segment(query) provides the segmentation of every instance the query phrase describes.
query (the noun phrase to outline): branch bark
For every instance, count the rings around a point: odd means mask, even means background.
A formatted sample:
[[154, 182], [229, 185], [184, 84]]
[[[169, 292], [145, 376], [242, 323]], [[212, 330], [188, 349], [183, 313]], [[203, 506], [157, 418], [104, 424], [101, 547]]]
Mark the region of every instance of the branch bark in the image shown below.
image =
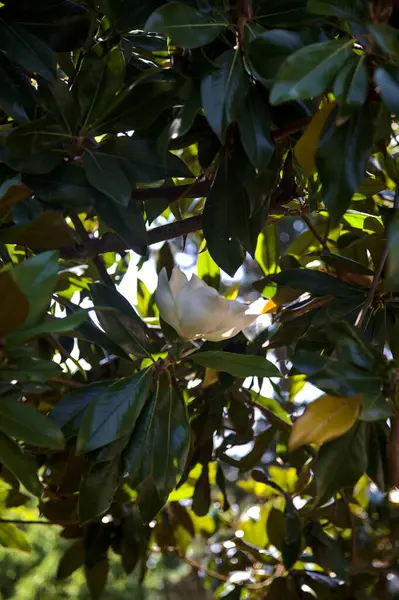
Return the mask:
[[[129, 248], [122, 238], [115, 233], [107, 232], [100, 238], [92, 238], [81, 244], [69, 247], [62, 248], [60, 252], [60, 257], [69, 260], [84, 260], [91, 259], [101, 254], [108, 252], [113, 252], [122, 253], [128, 250]], [[148, 231], [148, 246], [197, 231], [202, 228], [202, 216], [192, 217], [161, 226]]]

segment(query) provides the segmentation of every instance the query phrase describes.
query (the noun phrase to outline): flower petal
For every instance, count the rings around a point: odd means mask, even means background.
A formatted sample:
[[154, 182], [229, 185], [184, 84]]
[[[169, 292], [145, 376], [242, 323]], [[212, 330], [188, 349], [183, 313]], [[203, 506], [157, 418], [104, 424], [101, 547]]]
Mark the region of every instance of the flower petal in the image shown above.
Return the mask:
[[167, 323], [181, 336], [180, 324], [177, 313], [175, 301], [167, 275], [166, 269], [164, 267], [159, 274], [158, 279], [158, 284], [155, 296], [155, 301], [158, 307], [162, 319]]
[[181, 271], [179, 267], [173, 267], [172, 274], [169, 283], [170, 288], [173, 295], [176, 298], [182, 288], [188, 284], [188, 280], [186, 275]]
[[244, 329], [252, 324], [257, 319], [258, 314], [251, 312], [251, 307], [234, 300], [225, 300], [228, 306], [228, 310], [224, 319], [212, 331], [208, 332], [205, 338], [210, 341], [218, 341], [231, 338]]
[[189, 286], [184, 286], [180, 293], [176, 299], [177, 314], [185, 339], [193, 339], [196, 337], [202, 337], [207, 332], [212, 330], [218, 323], [222, 321], [228, 309], [228, 307], [224, 300], [220, 297], [216, 290], [208, 286], [198, 286], [197, 283], [192, 291]]

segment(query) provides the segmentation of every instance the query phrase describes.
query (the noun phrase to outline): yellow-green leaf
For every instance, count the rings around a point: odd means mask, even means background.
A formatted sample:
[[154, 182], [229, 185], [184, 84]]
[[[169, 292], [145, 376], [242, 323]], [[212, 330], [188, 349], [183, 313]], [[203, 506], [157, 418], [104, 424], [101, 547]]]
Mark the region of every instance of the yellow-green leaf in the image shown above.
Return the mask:
[[330, 103], [325, 104], [313, 117], [305, 132], [295, 146], [295, 155], [298, 162], [303, 169], [306, 175], [309, 176], [316, 171], [315, 156], [321, 134], [325, 124], [332, 111], [336, 105], [335, 101]]
[[22, 530], [18, 528], [12, 523], [0, 523], [0, 545], [6, 548], [19, 550], [23, 552], [31, 553], [31, 547], [27, 538]]
[[361, 400], [359, 396], [349, 397], [339, 397], [328, 395], [323, 395], [308, 406], [303, 414], [295, 422], [291, 430], [289, 441], [289, 450], [292, 451], [305, 444], [315, 443], [320, 444], [338, 437], [345, 433], [352, 427], [359, 415], [361, 404]]

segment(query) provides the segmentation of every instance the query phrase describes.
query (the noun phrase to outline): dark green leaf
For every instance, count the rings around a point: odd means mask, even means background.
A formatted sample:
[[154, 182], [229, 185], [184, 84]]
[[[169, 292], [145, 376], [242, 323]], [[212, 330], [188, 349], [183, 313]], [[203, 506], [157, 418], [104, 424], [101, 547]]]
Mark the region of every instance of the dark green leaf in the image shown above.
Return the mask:
[[88, 318], [88, 314], [87, 310], [80, 309], [74, 313], [63, 318], [49, 318], [42, 323], [34, 327], [28, 329], [24, 327], [18, 329], [18, 330], [8, 337], [8, 341], [15, 343], [27, 340], [27, 339], [44, 334], [59, 333], [64, 333], [73, 331]]
[[386, 53], [397, 59], [399, 56], [399, 35], [398, 30], [387, 23], [376, 23], [369, 26], [371, 32], [374, 36], [377, 43], [381, 50]]
[[353, 426], [351, 430], [339, 438], [323, 445], [319, 452], [314, 470], [317, 489], [317, 493], [318, 503], [323, 503], [340, 490], [354, 486], [358, 480], [363, 474], [367, 468], [366, 427], [365, 423], [359, 422]]
[[132, 136], [123, 136], [113, 137], [103, 144], [100, 148], [102, 155], [117, 160], [126, 175], [131, 183], [149, 183], [171, 177], [177, 177], [192, 178], [193, 176], [189, 169], [181, 159], [169, 152], [161, 153], [156, 142], [149, 139], [141, 139], [134, 135]]
[[26, 69], [40, 75], [48, 80], [54, 79], [56, 75], [56, 56], [52, 50], [37, 37], [22, 26], [16, 23], [7, 22], [0, 20], [0, 51], [2, 51], [14, 61], [20, 64]]
[[152, 373], [151, 368], [129, 377], [124, 378], [113, 384], [92, 401], [85, 413], [79, 433], [77, 443], [77, 453], [85, 453], [106, 445], [131, 433], [147, 399], [152, 381]]
[[272, 104], [277, 104], [291, 100], [307, 99], [323, 94], [331, 85], [337, 73], [349, 56], [349, 44], [347, 40], [333, 40], [331, 41], [308, 45], [290, 55], [281, 66], [278, 72], [276, 80], [272, 89], [270, 100]]
[[0, 97], [0, 109], [6, 114], [10, 116], [18, 122], [25, 122], [29, 120], [25, 109], [23, 93], [19, 86], [13, 81], [4, 67], [0, 64], [0, 76], [2, 83], [2, 91]]
[[380, 94], [383, 101], [390, 111], [396, 114], [399, 114], [399, 68], [392, 66], [388, 66], [384, 67], [378, 67], [374, 72], [375, 81], [379, 89]]
[[147, 357], [149, 352], [152, 348], [151, 342], [147, 334], [147, 327], [126, 299], [116, 290], [109, 287], [103, 284], [98, 283], [91, 286], [91, 293], [93, 301], [95, 307], [102, 307], [109, 310], [98, 310], [97, 314], [99, 321], [108, 337], [124, 350], [128, 354], [132, 353], [138, 356]]
[[154, 12], [147, 21], [145, 27], [145, 32], [154, 32], [161, 33], [171, 38], [172, 43], [183, 48], [195, 48], [206, 45], [219, 36], [226, 29], [227, 24], [223, 19], [216, 22], [206, 14], [180, 2], [169, 2]]
[[314, 25], [320, 18], [311, 14], [307, 8], [307, 0], [280, 0], [278, 4], [272, 4], [267, 0], [259, 2], [257, 19], [263, 24], [271, 28], [277, 27], [298, 28], [296, 27]]
[[94, 187], [117, 203], [123, 206], [127, 206], [130, 200], [132, 185], [125, 173], [122, 167], [120, 159], [106, 154], [100, 150], [94, 152], [86, 150], [84, 156], [84, 166], [86, 175], [88, 180]]
[[270, 132], [271, 120], [267, 108], [255, 88], [251, 88], [247, 96], [244, 107], [238, 117], [238, 124], [242, 143], [249, 159], [255, 168], [260, 171], [264, 171], [269, 163], [274, 152], [274, 145], [272, 141]]
[[119, 456], [111, 461], [94, 463], [90, 464], [81, 482], [79, 494], [78, 511], [80, 520], [85, 523], [102, 514], [109, 508], [112, 502], [119, 483], [120, 463]]
[[161, 508], [170, 493], [175, 487], [185, 465], [190, 443], [190, 430], [183, 398], [176, 391], [172, 385], [168, 374], [161, 374], [156, 389], [140, 415], [125, 453], [125, 467], [134, 485], [138, 486], [140, 511], [144, 520], [149, 522]]
[[91, 567], [85, 565], [85, 575], [86, 581], [92, 600], [98, 600], [102, 595], [107, 581], [108, 575], [109, 563], [108, 558], [104, 558], [98, 563]]
[[208, 463], [203, 465], [201, 474], [196, 482], [192, 499], [192, 509], [195, 513], [197, 515], [201, 517], [207, 515], [210, 507], [211, 501], [211, 491], [209, 479], [209, 474]]
[[212, 369], [229, 373], [234, 376], [239, 377], [281, 377], [279, 370], [269, 361], [265, 358], [260, 356], [245, 355], [228, 352], [218, 351], [208, 351], [206, 352], [200, 352], [190, 356], [191, 360], [200, 365]]
[[99, 216], [104, 223], [115, 231], [126, 242], [126, 247], [131, 249], [138, 254], [144, 256], [147, 254], [147, 249], [148, 237], [143, 215], [140, 205], [131, 200], [127, 206], [114, 203], [108, 198], [100, 194], [96, 196], [95, 205]]
[[326, 16], [333, 16], [342, 19], [356, 20], [363, 22], [368, 16], [368, 3], [364, 0], [308, 0], [307, 7], [310, 12]]
[[350, 119], [340, 126], [334, 125], [327, 129], [320, 142], [316, 155], [316, 162], [323, 188], [323, 200], [334, 222], [338, 222], [348, 207], [353, 195], [361, 185], [365, 176], [367, 161], [369, 157], [373, 138], [373, 123], [369, 108], [365, 106], [354, 114]]
[[350, 106], [361, 106], [366, 102], [367, 98], [369, 83], [367, 70], [364, 63], [364, 57], [352, 56], [345, 64], [339, 73], [334, 83], [333, 92], [337, 99]]
[[309, 381], [327, 393], [340, 396], [350, 396], [360, 394], [367, 394], [376, 395], [380, 394], [382, 382], [380, 378], [367, 370], [358, 368], [350, 363], [345, 361], [332, 359], [327, 356], [321, 356], [305, 350], [298, 350], [295, 354], [292, 360], [295, 367], [298, 371], [306, 375]]
[[343, 298], [350, 297], [355, 293], [361, 293], [359, 290], [335, 277], [319, 271], [315, 271], [308, 269], [285, 269], [269, 279], [281, 286], [288, 286], [292, 288], [308, 292], [316, 296], [330, 295]]
[[254, 444], [252, 449], [249, 453], [238, 460], [225, 455], [221, 456], [224, 461], [242, 471], [249, 471], [259, 465], [263, 456], [271, 445], [276, 432], [273, 427], [270, 427], [258, 435], [254, 439]]
[[69, 546], [61, 558], [58, 565], [57, 574], [57, 579], [63, 579], [70, 576], [74, 572], [84, 564], [84, 548], [83, 539], [78, 539]]
[[41, 414], [39, 411], [28, 405], [16, 400], [14, 397], [2, 397], [0, 401], [0, 429], [8, 435], [14, 437], [31, 445], [46, 448], [53, 450], [62, 450], [66, 444], [62, 433], [58, 426], [50, 419]]
[[310, 527], [310, 533], [306, 536], [308, 545], [312, 548], [316, 561], [327, 571], [333, 571], [342, 580], [346, 580], [348, 577], [348, 562], [340, 545], [339, 541], [328, 535], [323, 529], [319, 522], [313, 522]]
[[236, 50], [229, 50], [219, 56], [215, 62], [218, 68], [202, 80], [201, 85], [201, 97], [205, 115], [212, 129], [221, 140], [224, 140], [227, 127], [239, 117], [240, 113], [243, 108], [248, 85], [245, 76], [242, 58], [240, 52]]
[[60, 401], [55, 406], [50, 415], [51, 419], [60, 427], [62, 428], [69, 423], [78, 417], [82, 418], [83, 415], [90, 403], [98, 398], [110, 387], [110, 381], [99, 381], [97, 382], [83, 386], [68, 394], [64, 394]]
[[3, 433], [0, 433], [0, 462], [23, 484], [25, 488], [35, 496], [40, 497], [42, 493], [42, 486], [39, 481], [37, 474], [37, 465], [29, 454], [23, 452], [20, 446]]
[[[243, 180], [238, 175], [248, 159], [238, 144], [230, 157], [224, 157], [217, 173], [206, 202], [203, 217], [203, 230], [209, 252], [214, 261], [229, 275], [233, 276], [245, 258], [244, 248], [254, 255], [257, 236], [251, 237], [250, 208], [248, 194], [244, 186]], [[215, 222], [220, 223], [220, 227], [215, 229]]]
[[120, 48], [113, 48], [109, 53], [104, 56], [99, 56], [94, 50], [84, 58], [73, 88], [73, 91], [80, 110], [82, 122], [82, 132], [90, 132], [93, 122], [101, 117], [109, 109], [109, 105], [113, 100], [122, 87], [125, 75], [125, 62], [123, 54]]
[[[258, 80], [262, 82], [267, 88], [271, 87], [280, 67], [287, 57], [298, 50], [303, 47], [303, 41], [300, 35], [296, 32], [284, 30], [275, 29], [265, 32], [250, 41], [246, 58], [251, 74]], [[267, 60], [264, 59], [267, 55]]]
[[[6, 144], [7, 148], [12, 154], [14, 159], [28, 160], [33, 159], [35, 155], [43, 153], [54, 148], [58, 149], [70, 140], [70, 135], [65, 128], [64, 123], [61, 123], [52, 116], [46, 116], [24, 123], [17, 127], [11, 130], [6, 139]], [[9, 165], [13, 168], [13, 162]]]
[[47, 310], [56, 285], [58, 270], [58, 251], [48, 251], [40, 254], [21, 263], [13, 268], [13, 275], [18, 285], [21, 290], [29, 300], [29, 314], [24, 324], [25, 328], [34, 326]]

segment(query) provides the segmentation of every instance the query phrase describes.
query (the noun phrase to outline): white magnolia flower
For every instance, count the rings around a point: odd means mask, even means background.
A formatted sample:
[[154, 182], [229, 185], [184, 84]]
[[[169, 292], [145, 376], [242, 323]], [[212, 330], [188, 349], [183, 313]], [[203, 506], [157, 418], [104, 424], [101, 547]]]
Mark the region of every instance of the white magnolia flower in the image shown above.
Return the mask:
[[174, 267], [170, 281], [168, 281], [166, 269], [162, 269], [159, 275], [158, 284], [155, 298], [162, 319], [171, 326], [182, 339], [189, 340], [200, 338], [211, 341], [218, 341], [230, 338], [234, 336], [243, 329], [250, 326], [256, 319], [259, 314], [254, 314], [250, 307], [234, 300], [228, 300], [219, 295], [217, 291], [193, 274], [189, 281], [186, 276], [179, 268]]

